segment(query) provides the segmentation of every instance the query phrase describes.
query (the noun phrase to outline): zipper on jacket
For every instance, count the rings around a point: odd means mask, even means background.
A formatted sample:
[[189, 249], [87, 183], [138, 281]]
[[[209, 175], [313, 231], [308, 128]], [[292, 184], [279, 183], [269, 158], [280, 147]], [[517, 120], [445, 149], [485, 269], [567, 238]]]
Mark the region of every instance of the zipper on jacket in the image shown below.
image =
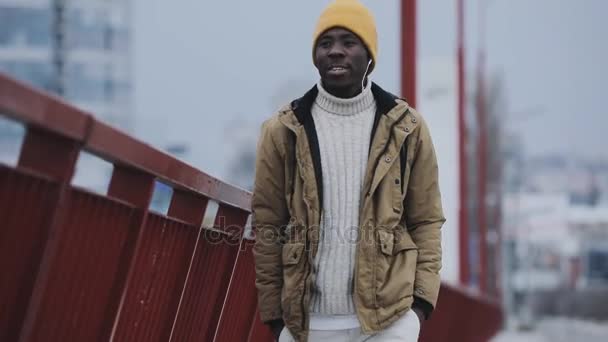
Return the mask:
[[[354, 276], [355, 278], [353, 292], [354, 290], [354, 296], [353, 300], [355, 301], [355, 308], [356, 309], [358, 300], [358, 293], [359, 263], [360, 245], [358, 245], [356, 249], [355, 258], [355, 271]], [[390, 127], [389, 132], [391, 132], [398, 123], [406, 116], [409, 111], [407, 109], [400, 116]], [[389, 145], [388, 141], [383, 150], [379, 155], [375, 163], [373, 170], [375, 171], [382, 156], [386, 151]], [[363, 206], [364, 200], [361, 200], [361, 205], [359, 209], [359, 228], [362, 224], [361, 220], [362, 216]], [[358, 310], [354, 310], [356, 311], [357, 316], [359, 315]], [[364, 194], [364, 198], [366, 196], [369, 191]], [[357, 241], [362, 241], [359, 237]], [[373, 174], [371, 180], [373, 183]], [[370, 182], [370, 187], [372, 185]]]
[[[307, 288], [309, 288], [308, 281], [310, 276], [312, 265], [310, 261], [307, 261], [308, 267], [305, 273], [304, 280], [304, 289], [302, 293], [301, 303], [302, 315], [302, 320], [301, 322], [303, 331], [305, 329], [306, 317], [308, 311], [305, 304], [305, 299], [307, 291]], [[304, 169], [298, 156], [297, 151], [297, 142], [294, 146], [294, 150], [295, 160], [298, 166], [299, 170], [299, 176], [303, 183], [306, 183], [302, 172]], [[310, 253], [310, 241], [308, 237], [308, 229], [307, 227], [305, 237], [305, 253]], [[303, 196], [303, 200], [306, 206], [309, 213], [312, 212], [311, 208], [312, 208], [308, 200]], [[299, 137], [298, 133], [293, 129], [283, 123], [286, 127], [290, 129], [296, 136], [296, 142]], [[322, 204], [321, 200], [319, 200], [321, 206]], [[319, 189], [316, 191], [319, 192]], [[322, 207], [321, 210], [322, 213]]]

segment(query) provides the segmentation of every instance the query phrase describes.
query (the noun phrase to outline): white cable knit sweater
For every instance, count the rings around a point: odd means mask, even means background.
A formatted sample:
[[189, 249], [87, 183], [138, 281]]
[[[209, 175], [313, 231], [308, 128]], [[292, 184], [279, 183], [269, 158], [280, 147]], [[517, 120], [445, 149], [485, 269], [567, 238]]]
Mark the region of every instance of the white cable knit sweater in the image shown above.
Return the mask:
[[319, 82], [317, 86], [319, 92], [312, 109], [312, 113], [319, 142], [324, 193], [323, 204], [323, 213], [320, 232], [319, 250], [315, 262], [316, 277], [311, 300], [311, 317], [310, 330], [347, 329], [359, 326], [356, 316], [352, 296], [356, 241], [358, 232], [360, 195], [368, 158], [371, 132], [376, 109], [376, 105], [369, 82], [363, 92], [354, 98], [346, 99], [337, 98], [328, 93]]

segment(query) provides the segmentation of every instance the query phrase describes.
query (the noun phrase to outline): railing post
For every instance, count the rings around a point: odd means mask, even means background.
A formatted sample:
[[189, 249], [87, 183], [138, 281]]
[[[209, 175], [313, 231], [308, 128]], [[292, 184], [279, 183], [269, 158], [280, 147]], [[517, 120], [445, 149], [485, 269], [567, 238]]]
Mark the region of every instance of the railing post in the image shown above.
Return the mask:
[[205, 212], [208, 202], [208, 198], [197, 195], [192, 192], [190, 192], [178, 189], [174, 189], [173, 195], [171, 201], [168, 212], [168, 216], [176, 218], [193, 225], [196, 227], [200, 227], [204, 218]]
[[44, 247], [40, 254], [32, 257], [40, 260], [34, 284], [23, 284], [32, 289], [29, 301], [21, 303], [23, 307], [27, 307], [27, 311], [23, 313], [23, 321], [17, 323], [14, 329], [15, 334], [19, 334], [19, 341], [29, 341], [36, 328], [41, 304], [47, 285], [47, 281], [50, 274], [50, 269], [57, 251], [57, 247], [62, 235], [62, 222], [66, 214], [66, 205], [69, 194], [69, 188], [82, 143], [31, 127], [28, 127], [18, 162], [18, 168], [27, 169], [38, 172], [55, 180], [59, 183], [58, 189], [54, 197], [55, 204], [49, 222], [48, 228], [45, 235], [39, 237]]
[[114, 165], [114, 169], [108, 191], [109, 196], [129, 202], [137, 207], [136, 214], [132, 222], [132, 227], [134, 231], [131, 236], [136, 237], [133, 239], [129, 239], [128, 244], [133, 247], [127, 247], [126, 250], [131, 251], [125, 257], [123, 265], [119, 270], [119, 278], [124, 280], [116, 285], [110, 300], [114, 303], [109, 307], [116, 308], [108, 310], [104, 322], [106, 336], [110, 341], [113, 340], [116, 329], [119, 322], [122, 309], [127, 291], [135, 270], [133, 266], [135, 261], [135, 257], [141, 247], [143, 235], [148, 214], [148, 209], [153, 193], [155, 180], [153, 176], [130, 168], [118, 165]]
[[181, 307], [193, 262], [196, 256], [197, 246], [199, 242], [202, 229], [202, 224], [209, 199], [183, 190], [175, 189], [172, 198], [168, 213], [169, 216], [182, 220], [193, 225], [198, 231], [196, 242], [193, 249], [188, 268], [184, 281], [182, 289], [179, 296], [173, 305], [175, 307], [173, 324], [167, 326], [171, 330], [163, 334], [169, 337], [171, 342], [176, 322], [179, 318], [179, 311]]

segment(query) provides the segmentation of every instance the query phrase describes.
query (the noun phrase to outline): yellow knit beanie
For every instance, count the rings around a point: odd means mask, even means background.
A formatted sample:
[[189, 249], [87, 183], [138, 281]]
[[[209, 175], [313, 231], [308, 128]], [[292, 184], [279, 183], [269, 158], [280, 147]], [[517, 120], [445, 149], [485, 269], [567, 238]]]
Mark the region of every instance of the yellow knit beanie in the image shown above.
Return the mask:
[[330, 29], [336, 27], [342, 27], [356, 34], [363, 42], [371, 55], [373, 65], [375, 65], [377, 56], [377, 32], [374, 18], [371, 12], [358, 0], [336, 0], [325, 8], [318, 21], [315, 29], [313, 43], [313, 62], [314, 60], [314, 52], [317, 41], [321, 34]]

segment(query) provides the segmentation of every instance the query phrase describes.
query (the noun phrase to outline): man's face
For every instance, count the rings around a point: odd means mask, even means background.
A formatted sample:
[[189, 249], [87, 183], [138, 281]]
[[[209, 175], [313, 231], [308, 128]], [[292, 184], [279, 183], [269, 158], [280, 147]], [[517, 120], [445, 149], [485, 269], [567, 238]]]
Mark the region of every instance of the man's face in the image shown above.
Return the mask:
[[315, 65], [319, 71], [324, 87], [335, 95], [343, 97], [350, 97], [355, 95], [361, 91], [361, 86], [368, 64], [369, 58], [368, 53], [364, 44], [354, 33], [342, 28], [333, 28], [322, 34], [317, 41], [315, 47]]

